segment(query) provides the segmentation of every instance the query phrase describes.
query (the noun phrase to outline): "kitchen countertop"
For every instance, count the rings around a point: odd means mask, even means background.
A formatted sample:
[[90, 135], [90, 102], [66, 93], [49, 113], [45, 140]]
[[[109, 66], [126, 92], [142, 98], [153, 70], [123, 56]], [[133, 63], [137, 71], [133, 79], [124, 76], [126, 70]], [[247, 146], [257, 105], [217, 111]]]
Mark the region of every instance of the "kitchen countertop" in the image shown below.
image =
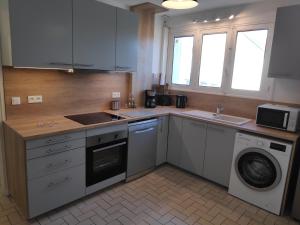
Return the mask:
[[[116, 115], [119, 115], [125, 118], [124, 120], [114, 121], [104, 123], [89, 125], [83, 125], [68, 119], [63, 116], [40, 117], [34, 118], [8, 120], [3, 122], [21, 136], [24, 140], [28, 140], [62, 134], [68, 132], [82, 131], [84, 130], [103, 127], [111, 125], [121, 124], [154, 117], [166, 115], [174, 115], [206, 122], [213, 124], [234, 128], [241, 131], [245, 131], [263, 135], [290, 141], [295, 142], [299, 139], [300, 133], [294, 133], [267, 128], [257, 126], [254, 120], [240, 126], [232, 124], [190, 116], [182, 113], [186, 111], [196, 110], [192, 108], [178, 109], [174, 107], [158, 107], [153, 109], [138, 108], [136, 109], [123, 109], [116, 111], [106, 110], [106, 112]], [[133, 111], [146, 111], [151, 113], [144, 116], [128, 117], [121, 114]]]

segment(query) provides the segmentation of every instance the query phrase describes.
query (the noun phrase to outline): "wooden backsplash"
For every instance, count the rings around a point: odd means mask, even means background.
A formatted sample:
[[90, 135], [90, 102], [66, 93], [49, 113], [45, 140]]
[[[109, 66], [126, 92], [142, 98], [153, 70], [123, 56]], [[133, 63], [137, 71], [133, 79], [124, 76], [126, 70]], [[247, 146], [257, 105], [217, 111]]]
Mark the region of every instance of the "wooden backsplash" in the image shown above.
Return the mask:
[[[6, 113], [7, 119], [12, 119], [20, 117], [39, 116], [64, 115], [89, 112], [97, 111], [110, 108], [112, 92], [116, 91], [121, 92], [121, 104], [124, 106], [131, 91], [131, 75], [123, 73], [80, 73], [70, 74], [62, 71], [21, 69], [3, 68]], [[33, 95], [43, 95], [43, 104], [27, 104], [27, 97]], [[20, 95], [22, 104], [17, 106], [11, 105], [11, 97]]]
[[285, 103], [275, 102], [264, 100], [253, 99], [236, 97], [220, 95], [208, 94], [195, 92], [179, 91], [171, 90], [170, 92], [172, 95], [183, 94], [188, 97], [188, 107], [196, 108], [207, 111], [215, 112], [218, 104], [222, 104], [224, 107], [224, 113], [226, 114], [244, 117], [254, 119], [256, 118], [256, 114], [257, 106], [267, 103], [277, 104], [281, 104], [286, 105], [298, 107], [300, 108], [300, 105], [290, 104]]

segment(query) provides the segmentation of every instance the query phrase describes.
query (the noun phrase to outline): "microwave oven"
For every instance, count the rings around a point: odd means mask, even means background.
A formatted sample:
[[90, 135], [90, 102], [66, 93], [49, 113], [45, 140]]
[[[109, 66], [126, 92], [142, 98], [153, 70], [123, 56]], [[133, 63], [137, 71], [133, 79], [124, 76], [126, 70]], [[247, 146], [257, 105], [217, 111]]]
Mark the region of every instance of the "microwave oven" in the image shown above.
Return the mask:
[[281, 105], [265, 104], [264, 105], [258, 106], [257, 111], [256, 120], [256, 124], [262, 126], [278, 129], [292, 132], [296, 132], [300, 127], [300, 109]]

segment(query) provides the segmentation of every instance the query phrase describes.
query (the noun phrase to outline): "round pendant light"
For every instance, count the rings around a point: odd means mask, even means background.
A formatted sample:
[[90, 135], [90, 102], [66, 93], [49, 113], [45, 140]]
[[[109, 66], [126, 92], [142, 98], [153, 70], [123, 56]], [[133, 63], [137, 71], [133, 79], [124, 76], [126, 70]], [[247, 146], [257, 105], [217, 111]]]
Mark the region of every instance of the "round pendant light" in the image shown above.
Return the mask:
[[193, 8], [197, 6], [198, 6], [198, 0], [163, 0], [162, 5], [164, 7], [170, 9], [188, 9]]

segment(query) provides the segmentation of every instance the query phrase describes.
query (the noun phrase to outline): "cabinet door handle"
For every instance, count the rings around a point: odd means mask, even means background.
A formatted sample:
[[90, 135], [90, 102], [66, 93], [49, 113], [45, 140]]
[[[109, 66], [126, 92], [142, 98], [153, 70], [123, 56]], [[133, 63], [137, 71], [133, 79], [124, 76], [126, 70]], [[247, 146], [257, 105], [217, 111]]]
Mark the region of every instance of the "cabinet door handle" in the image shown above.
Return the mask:
[[47, 188], [52, 189], [50, 188], [54, 188], [63, 184], [71, 181], [72, 179], [72, 178], [68, 176], [64, 178], [63, 179], [51, 182], [47, 185]]
[[151, 128], [145, 129], [143, 130], [135, 131], [135, 135], [136, 134], [146, 133], [151, 131], [155, 129], [153, 127]]
[[78, 63], [74, 64], [74, 66], [83, 67], [92, 67], [95, 65], [93, 64], [81, 64]]
[[62, 148], [57, 149], [49, 148], [46, 152], [46, 154], [50, 154], [57, 153], [69, 150], [73, 147], [70, 145], [66, 145]]
[[46, 167], [47, 170], [51, 170], [60, 168], [64, 167], [69, 164], [72, 163], [72, 160], [67, 159], [61, 162], [55, 163], [49, 163]]
[[117, 66], [116, 69], [119, 70], [125, 71], [126, 70], [130, 70], [131, 68], [131, 67]]
[[55, 143], [59, 141], [65, 141], [71, 138], [70, 136], [66, 135], [61, 138], [53, 138], [46, 141], [47, 144], [50, 144]]
[[49, 63], [50, 65], [63, 66], [72, 66], [72, 64], [71, 63], [57, 62], [53, 62]]

